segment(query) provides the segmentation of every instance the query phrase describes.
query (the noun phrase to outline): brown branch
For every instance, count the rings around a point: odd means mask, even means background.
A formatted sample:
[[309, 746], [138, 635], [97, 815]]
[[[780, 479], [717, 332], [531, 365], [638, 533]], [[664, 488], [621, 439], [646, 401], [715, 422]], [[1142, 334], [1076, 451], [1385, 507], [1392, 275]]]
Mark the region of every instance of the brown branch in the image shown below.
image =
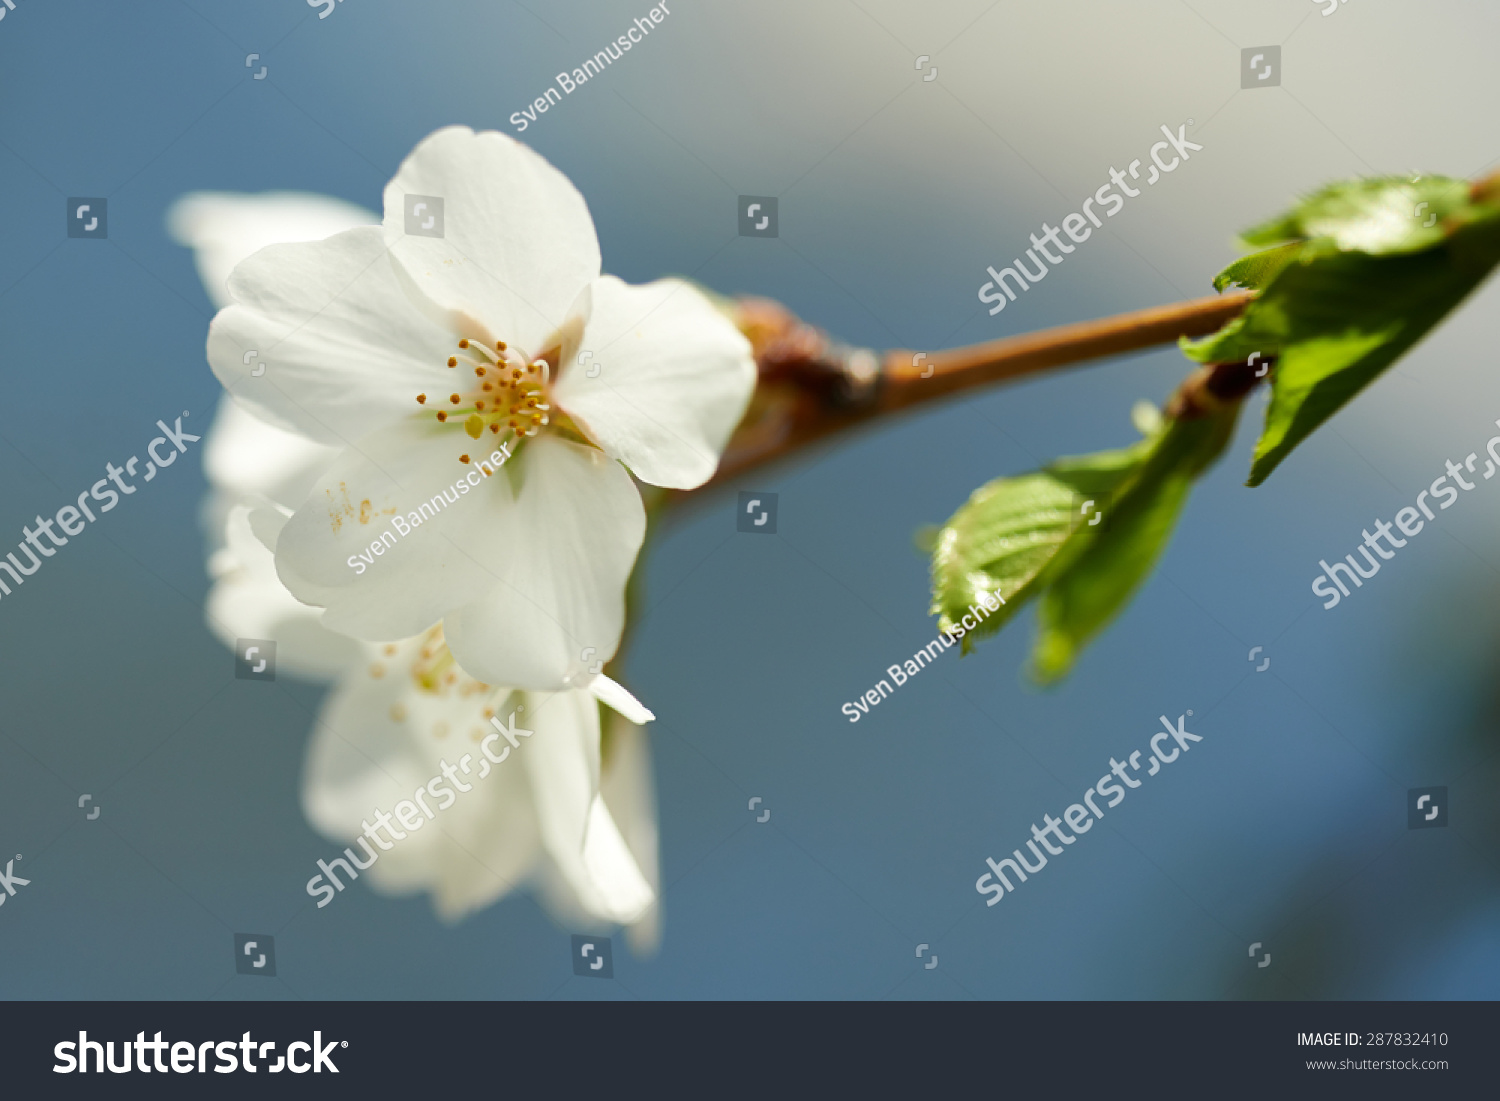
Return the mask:
[[887, 352], [882, 363], [873, 352], [841, 345], [775, 303], [756, 299], [741, 302], [741, 326], [752, 341], [761, 377], [748, 414], [730, 442], [710, 486], [720, 484], [836, 433], [971, 389], [1105, 357], [1117, 356], [1212, 332], [1241, 313], [1254, 295], [1247, 290], [1141, 310], [931, 354], [903, 350]]

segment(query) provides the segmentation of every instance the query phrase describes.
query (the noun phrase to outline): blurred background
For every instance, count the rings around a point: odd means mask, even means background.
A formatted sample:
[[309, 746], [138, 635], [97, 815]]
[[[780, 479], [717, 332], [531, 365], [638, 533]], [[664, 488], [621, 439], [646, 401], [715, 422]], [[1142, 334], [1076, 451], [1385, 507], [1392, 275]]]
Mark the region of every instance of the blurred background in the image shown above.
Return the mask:
[[[357, 884], [319, 911], [302, 886], [336, 846], [310, 829], [298, 805], [303, 754], [323, 688], [235, 679], [233, 657], [206, 630], [201, 451], [162, 473], [0, 601], [0, 856], [30, 881], [0, 909], [0, 995], [9, 998], [1492, 998], [1500, 994], [1499, 488], [1483, 481], [1335, 610], [1309, 592], [1314, 576], [1497, 431], [1500, 289], [1492, 283], [1253, 491], [1242, 487], [1263, 403], [1253, 396], [1230, 452], [1197, 489], [1160, 569], [1057, 690], [1035, 691], [1019, 676], [1033, 629], [1029, 612], [969, 657], [945, 656], [855, 725], [839, 709], [933, 637], [926, 568], [911, 539], [991, 478], [1132, 440], [1131, 403], [1164, 400], [1188, 365], [1171, 349], [999, 389], [890, 423], [684, 505], [649, 551], [646, 598], [625, 672], [658, 720], [650, 728], [661, 830], [663, 921], [660, 950], [638, 959], [617, 938], [612, 982], [573, 977], [568, 934], [524, 891], [451, 926], [421, 896], [393, 901]], [[1143, 0], [1068, 4], [676, 1], [662, 27], [519, 135], [576, 182], [597, 223], [606, 270], [634, 283], [681, 273], [719, 292], [764, 294], [857, 345], [935, 349], [1204, 294], [1235, 250], [1232, 235], [1331, 178], [1424, 172], [1471, 177], [1495, 167], [1500, 8], [1474, 0], [1439, 6], [1346, 0]], [[17, 0], [0, 37], [0, 544], [144, 447], [158, 418], [206, 429], [221, 391], [203, 357], [211, 307], [188, 252], [166, 236], [165, 211], [186, 192], [304, 189], [379, 210], [381, 189], [417, 140], [450, 122], [516, 134], [507, 119], [648, 11], [631, 3], [346, 0], [324, 17], [301, 0], [183, 0], [159, 4]], [[1202, 742], [1015, 894], [987, 909], [973, 881], [1157, 729], [1188, 709]], [[978, 285], [1154, 142], [1185, 122], [1202, 152], [1144, 193], [1000, 316], [983, 313]], [[736, 488], [780, 495], [775, 536], [735, 532]], [[233, 933], [274, 933], [277, 977], [235, 975]], [[108, 197], [108, 240], [66, 237], [67, 197]], [[1446, 828], [1408, 830], [1408, 790], [1441, 784], [1450, 794]], [[778, 197], [778, 238], [738, 235], [739, 194]], [[1241, 89], [1242, 49], [1280, 46], [1279, 84]]]

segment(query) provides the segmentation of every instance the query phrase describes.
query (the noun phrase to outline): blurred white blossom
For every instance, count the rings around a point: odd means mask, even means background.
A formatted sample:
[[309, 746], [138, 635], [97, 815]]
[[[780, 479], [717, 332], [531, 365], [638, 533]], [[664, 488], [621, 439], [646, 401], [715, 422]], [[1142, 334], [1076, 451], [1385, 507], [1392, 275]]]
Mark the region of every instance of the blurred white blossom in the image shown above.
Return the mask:
[[[437, 627], [421, 637], [382, 646], [367, 665], [342, 677], [322, 709], [308, 754], [303, 787], [303, 805], [312, 824], [332, 838], [353, 842], [360, 863], [376, 860], [361, 876], [386, 893], [428, 892], [438, 913], [451, 921], [495, 901], [526, 880], [535, 881], [556, 917], [575, 926], [638, 922], [655, 906], [655, 824], [647, 770], [631, 759], [617, 772], [609, 795], [601, 789], [600, 708], [587, 691], [522, 692], [480, 684], [457, 667]], [[434, 814], [398, 839], [357, 842], [367, 825], [420, 790], [433, 799]], [[651, 880], [632, 850], [631, 838], [644, 850]], [[491, 720], [519, 734], [508, 745]]]

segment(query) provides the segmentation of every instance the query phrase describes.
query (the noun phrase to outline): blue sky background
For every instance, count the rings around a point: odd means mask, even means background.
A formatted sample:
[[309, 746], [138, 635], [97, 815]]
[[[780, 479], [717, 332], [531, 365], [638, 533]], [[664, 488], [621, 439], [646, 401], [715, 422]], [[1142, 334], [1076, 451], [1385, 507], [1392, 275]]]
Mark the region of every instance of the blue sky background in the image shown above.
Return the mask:
[[[665, 885], [664, 943], [654, 958], [633, 959], [616, 939], [615, 982], [571, 978], [568, 936], [524, 893], [447, 927], [421, 898], [393, 901], [358, 887], [318, 912], [302, 886], [331, 845], [304, 822], [296, 793], [318, 688], [233, 680], [232, 659], [205, 629], [199, 463], [176, 464], [62, 550], [0, 608], [0, 856], [32, 881], [0, 909], [0, 994], [12, 998], [1257, 998], [1494, 998], [1500, 991], [1500, 880], [1497, 487], [1481, 481], [1350, 599], [1325, 612], [1308, 587], [1320, 569], [1497, 431], [1497, 289], [1492, 284], [1253, 491], [1243, 487], [1261, 403], [1253, 397], [1230, 453], [1196, 490], [1160, 569], [1061, 687], [1040, 693], [1018, 677], [1033, 631], [1029, 612], [969, 658], [948, 655], [855, 725], [838, 709], [932, 637], [925, 566], [911, 539], [992, 477], [1132, 440], [1131, 403], [1165, 398], [1186, 366], [1172, 349], [993, 391], [890, 423], [687, 506], [649, 553], [647, 607], [630, 645], [630, 687], [651, 706]], [[573, 178], [594, 213], [607, 269], [633, 283], [683, 273], [720, 292], [767, 294], [850, 342], [935, 349], [1206, 293], [1240, 230], [1326, 180], [1368, 173], [1480, 174], [1500, 159], [1492, 113], [1500, 82], [1490, 56], [1500, 10], [1473, 0], [1439, 7], [1269, 0], [1071, 4], [679, 3], [647, 42], [540, 118], [521, 136]], [[0, 22], [0, 521], [5, 546], [154, 437], [156, 418], [206, 428], [220, 391], [202, 355], [211, 310], [188, 253], [165, 236], [164, 211], [192, 190], [307, 189], [378, 208], [381, 188], [420, 137], [450, 122], [493, 129], [619, 33], [649, 4], [341, 1], [326, 20], [300, 0], [190, 0], [148, 5], [22, 0]], [[1202, 741], [1002, 904], [986, 909], [973, 880], [1160, 727], [1188, 709]], [[1045, 221], [1055, 225], [1108, 177], [1185, 121], [1203, 151], [1142, 196], [997, 318], [985, 315], [975, 291]], [[277, 979], [234, 976], [232, 933], [277, 932]], [[735, 488], [780, 494], [775, 537], [734, 533]], [[66, 197], [108, 197], [108, 241], [65, 237]], [[736, 195], [778, 195], [780, 238], [738, 237]], [[1448, 785], [1449, 828], [1408, 831], [1407, 788]], [[1280, 44], [1282, 85], [1240, 90], [1241, 48]], [[1246, 957], [1257, 940], [1274, 955], [1263, 970]]]

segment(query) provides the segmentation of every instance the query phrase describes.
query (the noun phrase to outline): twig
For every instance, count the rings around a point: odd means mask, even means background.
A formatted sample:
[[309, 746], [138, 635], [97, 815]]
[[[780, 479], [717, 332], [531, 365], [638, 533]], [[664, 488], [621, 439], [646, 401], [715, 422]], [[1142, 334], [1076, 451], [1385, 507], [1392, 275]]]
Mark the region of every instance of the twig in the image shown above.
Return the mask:
[[1105, 357], [1117, 356], [1212, 332], [1242, 312], [1254, 293], [1242, 290], [1083, 322], [937, 353], [891, 350], [881, 362], [872, 351], [842, 346], [775, 303], [756, 299], [741, 302], [741, 327], [752, 340], [761, 378], [749, 412], [730, 442], [710, 486], [720, 484], [836, 433], [971, 389]]

